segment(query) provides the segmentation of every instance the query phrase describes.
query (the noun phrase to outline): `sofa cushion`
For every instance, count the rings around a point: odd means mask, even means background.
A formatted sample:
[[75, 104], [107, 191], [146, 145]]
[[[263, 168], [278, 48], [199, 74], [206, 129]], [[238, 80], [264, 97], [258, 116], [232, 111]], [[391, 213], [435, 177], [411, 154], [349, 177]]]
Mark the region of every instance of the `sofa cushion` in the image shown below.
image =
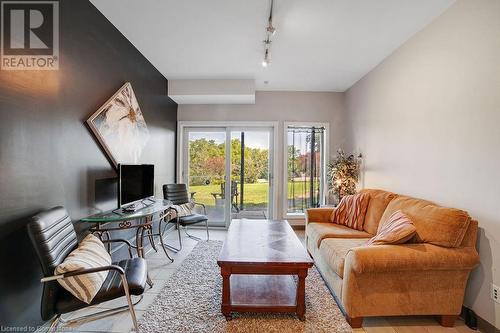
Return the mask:
[[333, 218], [333, 222], [339, 224], [345, 225], [353, 229], [362, 231], [365, 217], [368, 205], [370, 198], [367, 194], [361, 193], [356, 194], [344, 196], [337, 207], [334, 212]]
[[345, 226], [332, 223], [309, 223], [307, 226], [306, 234], [308, 238], [310, 238], [317, 247], [319, 247], [321, 242], [326, 238], [354, 238], [358, 239], [362, 238], [366, 241], [367, 239], [372, 238], [370, 234], [364, 231], [360, 231], [349, 228]]
[[458, 209], [442, 207], [425, 200], [402, 196], [392, 200], [388, 205], [382, 217], [382, 221], [386, 221], [395, 211], [400, 210], [404, 212], [412, 221], [416, 228], [416, 234], [411, 242], [416, 243], [427, 243], [447, 247], [456, 247], [460, 246], [469, 225], [471, 219], [467, 212]]
[[324, 207], [320, 208], [312, 208], [306, 209], [306, 211], [305, 215], [307, 223], [312, 222], [333, 222], [334, 208], [332, 207]]
[[416, 229], [411, 220], [400, 210], [398, 210], [390, 216], [388, 222], [381, 223], [376, 235], [369, 240], [366, 244], [367, 245], [400, 244], [404, 243], [410, 240], [416, 233]]
[[386, 208], [390, 201], [397, 197], [397, 194], [392, 193], [387, 191], [374, 189], [364, 189], [359, 192], [368, 194], [370, 198], [367, 209], [364, 222], [363, 229], [369, 233], [375, 235], [378, 229], [379, 223]]
[[332, 238], [322, 240], [319, 250], [320, 254], [325, 260], [333, 271], [340, 277], [343, 278], [345, 257], [346, 257], [348, 251], [353, 248], [362, 246], [366, 243], [366, 239]]

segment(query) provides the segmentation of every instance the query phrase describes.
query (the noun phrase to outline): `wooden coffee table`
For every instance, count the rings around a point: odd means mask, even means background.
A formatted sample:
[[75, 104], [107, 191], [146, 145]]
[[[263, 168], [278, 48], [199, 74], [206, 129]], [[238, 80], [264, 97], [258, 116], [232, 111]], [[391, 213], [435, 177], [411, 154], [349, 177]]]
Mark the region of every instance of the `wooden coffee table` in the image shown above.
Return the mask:
[[[296, 313], [300, 320], [305, 320], [305, 279], [308, 273], [308, 269], [313, 266], [313, 262], [287, 221], [255, 220], [242, 220], [233, 220], [229, 228], [226, 240], [220, 254], [217, 262], [220, 267], [223, 280], [222, 295], [222, 312], [228, 321], [232, 318], [232, 312], [273, 312]], [[298, 279], [293, 279], [294, 274]]]

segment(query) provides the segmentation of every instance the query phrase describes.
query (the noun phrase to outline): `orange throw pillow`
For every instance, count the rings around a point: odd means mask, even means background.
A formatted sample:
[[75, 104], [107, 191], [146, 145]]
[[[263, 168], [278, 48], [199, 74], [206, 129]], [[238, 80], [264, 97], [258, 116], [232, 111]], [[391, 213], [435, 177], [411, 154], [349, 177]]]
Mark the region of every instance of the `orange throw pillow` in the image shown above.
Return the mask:
[[380, 224], [376, 236], [372, 237], [366, 244], [367, 245], [400, 244], [404, 243], [408, 241], [414, 236], [416, 232], [416, 228], [411, 220], [400, 210], [398, 210], [392, 214], [386, 222]]
[[348, 195], [343, 197], [334, 212], [333, 222], [339, 224], [345, 225], [353, 229], [359, 230], [363, 231], [364, 220], [366, 213], [370, 197], [364, 193], [361, 193], [353, 195]]

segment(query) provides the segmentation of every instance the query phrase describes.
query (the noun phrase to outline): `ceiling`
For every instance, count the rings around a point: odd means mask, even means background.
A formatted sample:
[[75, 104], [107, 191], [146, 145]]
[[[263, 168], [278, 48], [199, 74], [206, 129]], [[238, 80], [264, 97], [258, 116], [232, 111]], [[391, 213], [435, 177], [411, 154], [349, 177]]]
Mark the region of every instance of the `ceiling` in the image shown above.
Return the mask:
[[327, 91], [345, 91], [366, 74], [402, 44], [448, 8], [455, 0], [275, 0], [273, 24], [277, 29], [271, 48], [271, 65], [264, 69], [261, 64], [264, 52], [263, 42], [271, 0], [90, 0], [94, 5], [108, 18], [167, 79], [256, 79], [256, 90]]

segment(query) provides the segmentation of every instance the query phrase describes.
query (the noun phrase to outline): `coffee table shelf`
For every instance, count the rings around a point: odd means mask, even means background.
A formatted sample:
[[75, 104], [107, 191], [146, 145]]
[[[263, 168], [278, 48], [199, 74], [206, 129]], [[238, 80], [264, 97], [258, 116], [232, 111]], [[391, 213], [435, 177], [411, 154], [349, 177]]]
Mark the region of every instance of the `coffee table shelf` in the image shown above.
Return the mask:
[[291, 275], [242, 275], [236, 274], [231, 276], [230, 281], [231, 292], [230, 290], [232, 309], [239, 306], [252, 307], [275, 307], [276, 305], [296, 308], [296, 294], [297, 284]]

